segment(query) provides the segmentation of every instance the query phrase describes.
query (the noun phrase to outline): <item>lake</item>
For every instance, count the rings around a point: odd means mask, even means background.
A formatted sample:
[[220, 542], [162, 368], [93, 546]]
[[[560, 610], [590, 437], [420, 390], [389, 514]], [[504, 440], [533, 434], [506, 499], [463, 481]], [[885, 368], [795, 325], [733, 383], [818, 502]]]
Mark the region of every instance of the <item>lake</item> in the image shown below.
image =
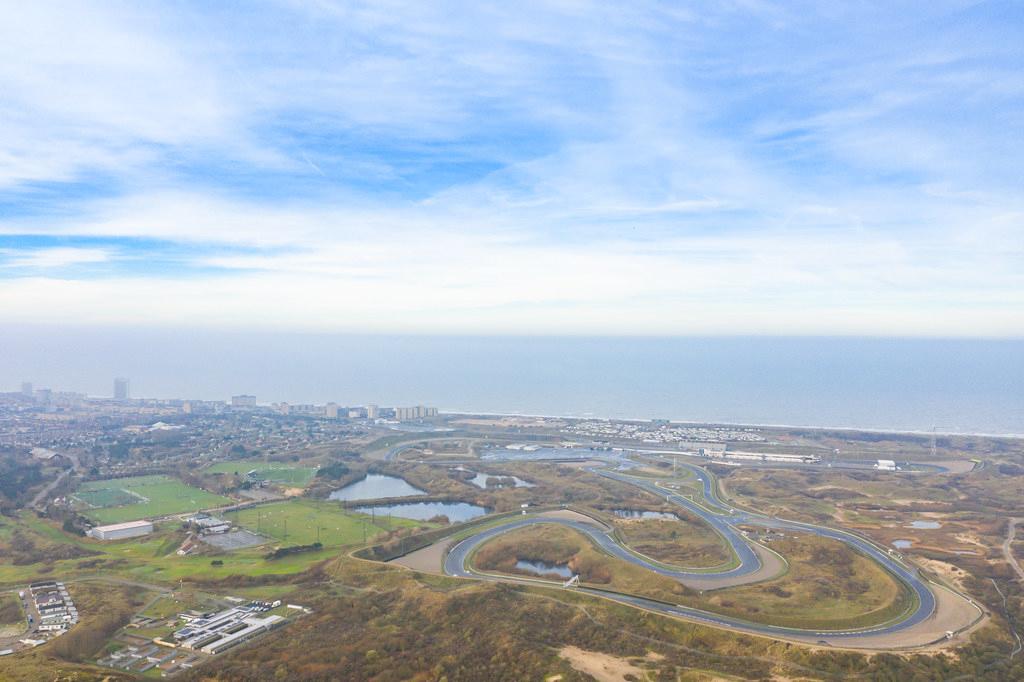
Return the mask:
[[917, 520], [910, 523], [909, 527], [917, 529], [937, 529], [941, 527], [941, 523], [934, 521]]
[[468, 482], [480, 488], [487, 489], [487, 480], [491, 478], [512, 479], [513, 483], [512, 487], [533, 487], [535, 485], [524, 480], [514, 476], [494, 475], [482, 473], [478, 473], [472, 478]]
[[369, 474], [364, 478], [347, 485], [331, 493], [328, 499], [343, 501], [355, 501], [423, 495], [426, 491], [416, 488], [403, 479], [398, 477], [379, 474]]

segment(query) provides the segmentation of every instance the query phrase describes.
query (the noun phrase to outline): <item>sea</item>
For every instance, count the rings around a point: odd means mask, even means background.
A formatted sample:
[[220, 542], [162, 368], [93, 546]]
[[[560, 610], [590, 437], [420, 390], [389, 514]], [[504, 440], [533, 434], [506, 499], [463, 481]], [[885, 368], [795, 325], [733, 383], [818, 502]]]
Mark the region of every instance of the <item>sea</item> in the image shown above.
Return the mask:
[[446, 411], [608, 418], [667, 419], [683, 421], [1013, 435], [1024, 435], [1024, 340], [809, 337], [643, 337], [389, 336], [96, 328], [46, 333], [11, 329], [0, 354], [0, 381], [13, 391], [25, 380], [40, 386], [109, 396], [114, 375], [129, 377], [133, 396], [227, 399], [234, 394], [253, 394], [262, 402], [404, 405], [429, 404]]

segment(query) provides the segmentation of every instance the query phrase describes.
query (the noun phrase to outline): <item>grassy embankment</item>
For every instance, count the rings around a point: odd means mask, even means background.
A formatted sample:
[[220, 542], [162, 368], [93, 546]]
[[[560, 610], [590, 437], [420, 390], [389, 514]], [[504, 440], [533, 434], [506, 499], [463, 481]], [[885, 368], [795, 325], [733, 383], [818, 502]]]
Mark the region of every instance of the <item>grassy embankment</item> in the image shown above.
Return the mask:
[[518, 560], [541, 562], [552, 565], [566, 565], [586, 585], [619, 592], [644, 596], [663, 601], [674, 602], [692, 591], [678, 582], [622, 560], [604, 554], [579, 532], [556, 524], [539, 524], [508, 532], [486, 543], [473, 554], [470, 561], [476, 569], [487, 572], [500, 573], [536, 578], [538, 574], [515, 567]]
[[167, 476], [154, 475], [84, 482], [73, 496], [82, 503], [81, 513], [99, 523], [105, 524], [116, 523], [230, 505], [233, 500], [188, 485]]
[[725, 589], [706, 594], [703, 600], [682, 603], [757, 622], [809, 629], [834, 629], [861, 628], [888, 622], [905, 614], [916, 604], [916, 597], [908, 587], [875, 562], [840, 542], [811, 535], [803, 535], [797, 538], [789, 537], [772, 544], [772, 549], [783, 555], [789, 563], [789, 571], [777, 579], [762, 583]]
[[673, 510], [678, 519], [616, 519], [613, 523], [624, 545], [642, 555], [664, 564], [688, 568], [702, 568], [725, 567], [736, 563], [734, 555], [724, 540], [711, 527], [681, 510]]
[[21, 606], [20, 601], [16, 594], [11, 593], [7, 594], [0, 594], [0, 637], [20, 634], [25, 629], [26, 623], [26, 618]]
[[514, 568], [518, 559], [568, 565], [586, 585], [643, 596], [715, 612], [755, 622], [811, 629], [858, 628], [886, 622], [903, 614], [914, 604], [913, 593], [880, 566], [841, 543], [813, 536], [785, 539], [772, 545], [790, 561], [790, 570], [779, 578], [763, 583], [714, 591], [701, 596], [690, 590], [675, 590], [675, 581], [603, 554], [582, 535], [570, 529], [551, 525], [519, 529], [486, 543], [472, 558], [476, 567], [485, 571], [530, 576], [534, 574]]

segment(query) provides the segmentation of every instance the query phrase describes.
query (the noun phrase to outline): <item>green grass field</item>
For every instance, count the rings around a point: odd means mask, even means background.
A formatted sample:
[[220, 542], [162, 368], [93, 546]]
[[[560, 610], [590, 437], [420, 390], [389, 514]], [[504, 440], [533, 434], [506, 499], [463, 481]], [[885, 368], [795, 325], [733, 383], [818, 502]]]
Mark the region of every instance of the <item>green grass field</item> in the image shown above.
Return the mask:
[[270, 481], [298, 487], [305, 487], [312, 479], [316, 473], [317, 469], [313, 467], [303, 467], [274, 462], [264, 462], [249, 460], [231, 460], [213, 464], [204, 471], [208, 473], [222, 473], [244, 475], [248, 472], [254, 470], [263, 478]]
[[231, 504], [231, 499], [189, 486], [168, 476], [156, 475], [85, 482], [73, 496], [86, 508], [81, 510], [83, 514], [99, 523], [115, 523], [203, 509]]
[[14, 634], [18, 634], [25, 629], [26, 621], [18, 597], [13, 594], [0, 594], [0, 634], [7, 636]]
[[[335, 502], [301, 499], [294, 499], [231, 512], [225, 516], [237, 525], [277, 540], [286, 545], [296, 545], [311, 544], [319, 540], [325, 547], [361, 544], [365, 537], [367, 542], [388, 529], [387, 519], [378, 518], [375, 526], [368, 516], [346, 512]], [[392, 518], [390, 527], [399, 527], [425, 525], [411, 520]]]

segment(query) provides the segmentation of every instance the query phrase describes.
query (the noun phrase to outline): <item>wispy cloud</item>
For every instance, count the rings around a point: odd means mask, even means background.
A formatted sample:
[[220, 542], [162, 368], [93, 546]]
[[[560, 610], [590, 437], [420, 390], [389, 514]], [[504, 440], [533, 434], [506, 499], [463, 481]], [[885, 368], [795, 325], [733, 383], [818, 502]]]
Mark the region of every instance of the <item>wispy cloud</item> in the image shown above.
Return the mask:
[[56, 247], [43, 249], [24, 250], [0, 249], [0, 268], [29, 269], [55, 269], [78, 265], [101, 263], [109, 261], [111, 257], [110, 252], [102, 249], [86, 248]]
[[[37, 2], [0, 25], [0, 235], [125, 242], [123, 246], [15, 244], [0, 255], [0, 314], [7, 320], [54, 318], [91, 321], [294, 326], [362, 331], [511, 331], [641, 333], [805, 333], [1024, 335], [1024, 203], [1019, 184], [1024, 53], [1008, 26], [1021, 19], [1005, 5], [946, 2], [910, 7], [882, 3], [839, 6], [743, 1], [683, 12], [658, 4], [535, 3], [525, 11], [500, 6], [295, 0], [240, 13], [228, 5], [181, 4], [170, 10], [128, 4], [80, 10]], [[160, 290], [162, 306], [145, 305]]]

